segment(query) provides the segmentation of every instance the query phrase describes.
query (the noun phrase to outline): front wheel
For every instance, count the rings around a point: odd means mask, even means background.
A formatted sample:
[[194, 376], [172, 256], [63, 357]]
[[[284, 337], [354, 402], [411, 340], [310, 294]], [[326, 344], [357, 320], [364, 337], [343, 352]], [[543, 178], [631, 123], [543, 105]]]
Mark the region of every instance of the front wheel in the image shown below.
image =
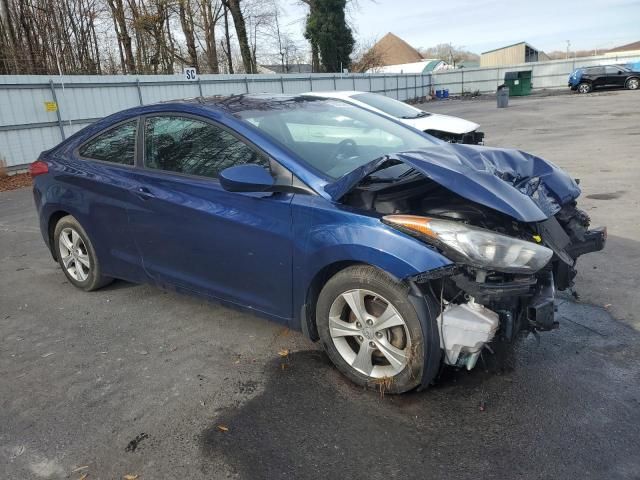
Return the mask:
[[[406, 285], [396, 282], [383, 272], [371, 266], [355, 266], [342, 270], [330, 279], [321, 291], [316, 308], [316, 318], [319, 334], [329, 357], [338, 369], [356, 384], [390, 393], [402, 393], [416, 388], [424, 381], [429, 382], [431, 378], [424, 380], [425, 358], [425, 341], [421, 321], [430, 323], [424, 331], [438, 333], [434, 328], [436, 317], [421, 319], [409, 298], [409, 290]], [[429, 338], [430, 342], [436, 341], [439, 346], [439, 339]], [[434, 367], [428, 371], [438, 371]]]
[[636, 78], [632, 78], [626, 81], [626, 88], [631, 90], [635, 90], [639, 88], [640, 86], [640, 79]]
[[592, 87], [590, 84], [586, 83], [580, 83], [577, 88], [578, 93], [585, 94], [591, 92], [592, 88]]

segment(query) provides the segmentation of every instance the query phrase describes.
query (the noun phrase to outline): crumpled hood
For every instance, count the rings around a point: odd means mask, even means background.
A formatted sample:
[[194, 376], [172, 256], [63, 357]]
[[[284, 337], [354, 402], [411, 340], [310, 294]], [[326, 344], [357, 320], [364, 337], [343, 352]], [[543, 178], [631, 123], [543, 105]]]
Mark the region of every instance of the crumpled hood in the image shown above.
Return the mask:
[[551, 163], [533, 155], [517, 150], [461, 144], [442, 144], [420, 149], [385, 156], [355, 169], [337, 180], [325, 186], [325, 190], [336, 202], [387, 161], [399, 161], [413, 167], [427, 177], [466, 199], [488, 207], [524, 222], [534, 222], [543, 221], [558, 212], [563, 205], [579, 196], [581, 192], [576, 182], [563, 171]]

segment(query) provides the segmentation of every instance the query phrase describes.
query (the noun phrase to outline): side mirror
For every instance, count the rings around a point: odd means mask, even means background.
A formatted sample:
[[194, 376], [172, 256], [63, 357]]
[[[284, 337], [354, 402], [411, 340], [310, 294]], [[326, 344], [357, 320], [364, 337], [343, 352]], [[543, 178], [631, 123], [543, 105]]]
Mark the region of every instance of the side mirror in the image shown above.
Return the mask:
[[221, 186], [226, 190], [232, 192], [262, 192], [269, 191], [273, 188], [275, 181], [267, 169], [258, 165], [250, 164], [245, 164], [227, 168], [220, 172], [219, 179]]

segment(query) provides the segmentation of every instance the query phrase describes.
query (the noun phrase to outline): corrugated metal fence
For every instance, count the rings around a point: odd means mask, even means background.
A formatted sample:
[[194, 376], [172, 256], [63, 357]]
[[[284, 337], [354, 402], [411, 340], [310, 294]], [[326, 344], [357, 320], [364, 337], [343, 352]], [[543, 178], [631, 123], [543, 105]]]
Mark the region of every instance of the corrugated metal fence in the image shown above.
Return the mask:
[[310, 91], [353, 90], [378, 92], [400, 100], [412, 99], [428, 95], [430, 91], [430, 75], [356, 74], [323, 74], [303, 75], [289, 74], [285, 75], [200, 75], [197, 81], [184, 80], [182, 76], [170, 75], [146, 76], [0, 76], [0, 158], [4, 158], [8, 166], [16, 170], [35, 160], [40, 152], [54, 146], [62, 140], [96, 120], [125, 108], [167, 100], [200, 96], [252, 93], [301, 93]]
[[639, 57], [622, 57], [590, 57], [583, 59], [530, 63], [501, 68], [465, 69], [426, 74], [375, 74], [249, 75], [201, 75], [197, 81], [184, 80], [182, 76], [169, 75], [149, 76], [0, 76], [0, 159], [4, 159], [10, 168], [19, 169], [36, 159], [39, 153], [53, 146], [93, 121], [120, 110], [139, 105], [180, 98], [199, 96], [249, 93], [301, 93], [310, 91], [355, 90], [378, 92], [400, 100], [407, 100], [422, 97], [437, 89], [448, 89], [452, 96], [465, 92], [494, 92], [507, 71], [532, 70], [534, 88], [566, 88], [568, 73], [581, 66], [639, 61]]

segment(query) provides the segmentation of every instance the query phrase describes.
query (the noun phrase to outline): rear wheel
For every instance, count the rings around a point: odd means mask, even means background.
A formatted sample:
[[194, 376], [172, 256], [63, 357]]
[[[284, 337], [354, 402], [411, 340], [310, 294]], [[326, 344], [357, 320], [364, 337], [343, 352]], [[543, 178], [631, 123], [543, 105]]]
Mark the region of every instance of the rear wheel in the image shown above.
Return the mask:
[[586, 83], [580, 83], [577, 88], [578, 93], [586, 94], [587, 93], [591, 92], [592, 88], [590, 84]]
[[101, 274], [101, 267], [90, 239], [78, 221], [73, 216], [69, 215], [60, 219], [56, 225], [54, 233], [54, 245], [58, 262], [69, 281], [76, 287], [86, 291], [95, 290], [111, 282], [112, 279]]
[[[340, 371], [356, 384], [390, 393], [402, 393], [413, 389], [421, 384], [425, 365], [425, 345], [421, 320], [409, 298], [409, 291], [406, 285], [396, 282], [383, 272], [371, 266], [354, 266], [341, 271], [329, 280], [321, 292], [317, 303], [316, 314], [318, 330], [328, 356]], [[435, 322], [435, 318], [429, 318], [422, 321]]]
[[638, 89], [640, 86], [640, 79], [636, 78], [632, 78], [627, 80], [626, 85], [625, 85], [627, 89], [634, 90]]

